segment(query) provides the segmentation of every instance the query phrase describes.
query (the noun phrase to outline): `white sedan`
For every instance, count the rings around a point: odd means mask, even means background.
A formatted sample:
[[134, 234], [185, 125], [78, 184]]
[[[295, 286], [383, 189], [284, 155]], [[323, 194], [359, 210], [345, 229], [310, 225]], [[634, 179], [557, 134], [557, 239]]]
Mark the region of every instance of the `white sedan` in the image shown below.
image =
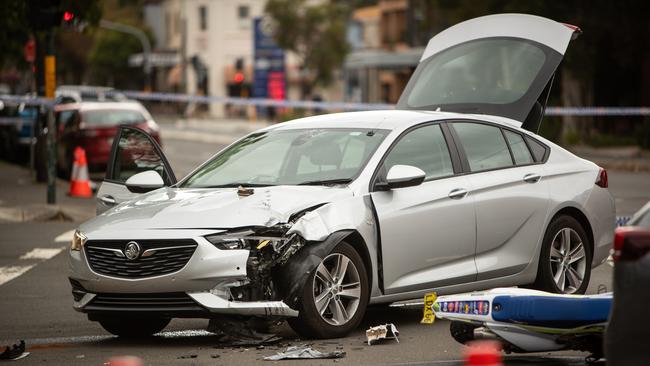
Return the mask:
[[506, 286], [525, 285], [558, 293], [585, 293], [592, 268], [604, 262], [611, 248], [615, 219], [614, 201], [607, 189], [607, 174], [602, 168], [578, 157], [536, 134], [556, 70], [577, 28], [531, 15], [505, 14], [472, 19], [443, 31], [430, 41], [415, 72], [395, 110], [333, 114], [310, 117], [268, 127], [236, 141], [178, 182], [157, 144], [141, 130], [124, 127], [113, 144], [113, 158], [97, 197], [99, 216], [79, 226], [69, 254], [75, 308], [120, 336], [143, 336], [162, 330], [173, 317], [211, 318], [222, 314], [286, 318], [296, 331], [306, 337], [341, 337], [358, 326], [368, 305], [417, 298], [430, 291], [446, 294]]

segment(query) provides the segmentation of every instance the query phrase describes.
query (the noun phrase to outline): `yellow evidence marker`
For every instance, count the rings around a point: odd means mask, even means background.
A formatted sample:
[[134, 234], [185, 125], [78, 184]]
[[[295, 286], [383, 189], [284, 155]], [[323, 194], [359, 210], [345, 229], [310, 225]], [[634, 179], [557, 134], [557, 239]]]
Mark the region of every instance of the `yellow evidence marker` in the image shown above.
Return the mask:
[[432, 307], [438, 295], [434, 292], [432, 293], [426, 294], [424, 298], [424, 302], [423, 317], [420, 324], [433, 324], [435, 319], [435, 315], [433, 311]]

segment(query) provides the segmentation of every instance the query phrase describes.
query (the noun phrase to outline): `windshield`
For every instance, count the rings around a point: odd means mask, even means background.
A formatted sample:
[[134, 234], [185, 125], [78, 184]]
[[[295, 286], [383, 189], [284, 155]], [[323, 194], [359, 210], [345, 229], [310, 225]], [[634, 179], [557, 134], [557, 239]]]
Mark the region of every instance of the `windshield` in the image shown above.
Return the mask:
[[220, 187], [253, 186], [319, 184], [343, 184], [348, 183], [357, 176], [388, 132], [384, 130], [352, 129], [299, 129], [262, 132], [249, 135], [217, 155], [184, 182], [181, 187]]
[[83, 112], [83, 120], [87, 125], [100, 126], [114, 126], [122, 124], [133, 124], [143, 122], [145, 121], [145, 117], [140, 112], [133, 110], [120, 110], [108, 109], [106, 110], [92, 110]]

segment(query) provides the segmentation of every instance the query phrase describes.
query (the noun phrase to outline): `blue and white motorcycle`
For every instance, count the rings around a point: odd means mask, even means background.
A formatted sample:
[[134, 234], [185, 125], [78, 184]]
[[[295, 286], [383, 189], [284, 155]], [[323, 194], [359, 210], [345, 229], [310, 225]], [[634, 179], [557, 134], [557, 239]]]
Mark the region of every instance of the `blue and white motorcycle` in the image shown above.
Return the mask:
[[497, 288], [492, 290], [437, 297], [433, 294], [425, 296], [425, 315], [422, 323], [431, 323], [436, 317], [451, 320], [450, 331], [453, 338], [463, 344], [475, 340], [487, 339], [500, 341], [506, 353], [519, 353], [573, 350], [591, 352], [587, 360], [595, 361], [603, 356], [603, 336], [612, 304], [612, 293], [593, 295], [560, 295], [534, 290], [515, 288]]

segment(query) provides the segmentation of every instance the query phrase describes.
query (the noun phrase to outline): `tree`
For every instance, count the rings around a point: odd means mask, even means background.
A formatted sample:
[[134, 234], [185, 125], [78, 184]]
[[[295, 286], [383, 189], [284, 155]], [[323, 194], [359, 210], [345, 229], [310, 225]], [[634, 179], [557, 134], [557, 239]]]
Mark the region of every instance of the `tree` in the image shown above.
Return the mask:
[[275, 22], [275, 39], [279, 46], [296, 54], [300, 63], [300, 69], [304, 72], [301, 79], [303, 99], [309, 97], [314, 86], [318, 85], [325, 86], [329, 85], [333, 79], [333, 72], [340, 67], [349, 50], [346, 38], [346, 25], [350, 8], [342, 2], [330, 2], [326, 1], [316, 2], [305, 0], [268, 0], [265, 11]]

